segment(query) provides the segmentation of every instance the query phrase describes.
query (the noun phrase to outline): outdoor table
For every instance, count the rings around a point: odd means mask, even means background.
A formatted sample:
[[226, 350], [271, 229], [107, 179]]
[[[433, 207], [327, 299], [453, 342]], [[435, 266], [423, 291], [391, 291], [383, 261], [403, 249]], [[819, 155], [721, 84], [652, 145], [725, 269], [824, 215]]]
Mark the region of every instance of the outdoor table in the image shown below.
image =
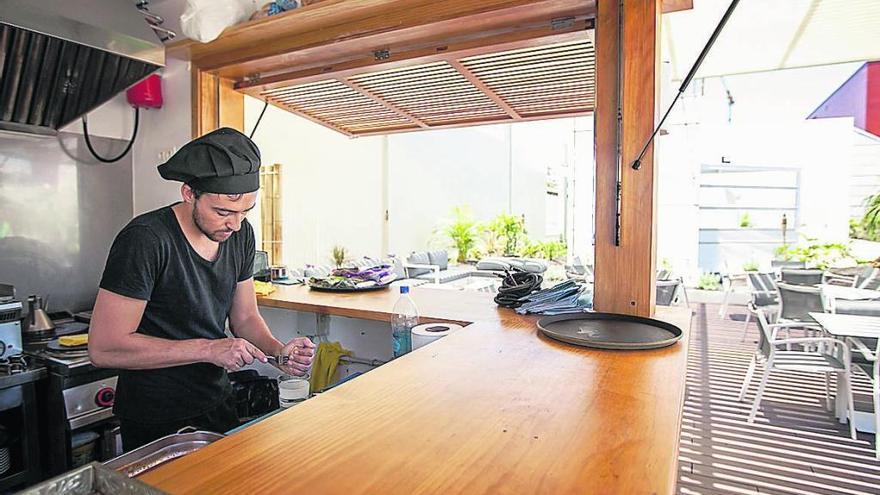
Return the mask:
[[[829, 334], [841, 340], [847, 337], [860, 338], [880, 338], [880, 317], [843, 314], [811, 312], [808, 314]], [[857, 411], [852, 411], [857, 431], [874, 432], [873, 414]], [[840, 400], [842, 387], [840, 378], [837, 382], [838, 390], [836, 401], [836, 415], [843, 423], [846, 418], [845, 401]]]
[[871, 300], [880, 299], [880, 291], [859, 288], [825, 284], [820, 284], [819, 286], [825, 296], [831, 299], [839, 299], [856, 301], [857, 300]]

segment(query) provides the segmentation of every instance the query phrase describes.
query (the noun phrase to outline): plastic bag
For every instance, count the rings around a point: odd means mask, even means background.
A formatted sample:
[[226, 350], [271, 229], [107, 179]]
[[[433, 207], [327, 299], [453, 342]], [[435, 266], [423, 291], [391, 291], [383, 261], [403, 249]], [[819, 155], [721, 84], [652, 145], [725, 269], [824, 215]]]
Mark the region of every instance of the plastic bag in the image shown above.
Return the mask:
[[187, 0], [186, 7], [180, 18], [181, 29], [188, 38], [205, 43], [212, 41], [218, 37], [226, 28], [247, 20], [256, 9], [254, 0]]

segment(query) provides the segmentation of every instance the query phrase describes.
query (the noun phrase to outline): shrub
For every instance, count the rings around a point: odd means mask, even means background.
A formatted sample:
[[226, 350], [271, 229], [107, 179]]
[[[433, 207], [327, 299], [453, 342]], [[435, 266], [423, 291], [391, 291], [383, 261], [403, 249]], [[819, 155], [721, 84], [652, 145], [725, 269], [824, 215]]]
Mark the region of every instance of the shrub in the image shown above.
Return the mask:
[[457, 262], [464, 263], [472, 253], [476, 244], [478, 232], [477, 231], [478, 224], [472, 217], [470, 209], [466, 206], [457, 206], [452, 209], [453, 219], [448, 225], [443, 228], [443, 232], [457, 251]]
[[500, 241], [504, 245], [503, 254], [506, 256], [515, 256], [520, 254], [519, 249], [525, 244], [526, 240], [525, 236], [526, 232], [524, 218], [518, 216], [501, 213], [485, 225], [485, 229], [487, 233], [487, 245], [490, 244], [490, 239]]
[[819, 242], [815, 239], [809, 238], [804, 238], [801, 242], [795, 245], [780, 246], [775, 250], [776, 256], [786, 261], [800, 261], [804, 262], [808, 268], [826, 269], [844, 260], [853, 259], [850, 251], [850, 247], [848, 243]]
[[721, 286], [721, 281], [719, 275], [716, 273], [701, 273], [697, 286], [698, 289], [715, 291], [716, 290], [720, 290]]

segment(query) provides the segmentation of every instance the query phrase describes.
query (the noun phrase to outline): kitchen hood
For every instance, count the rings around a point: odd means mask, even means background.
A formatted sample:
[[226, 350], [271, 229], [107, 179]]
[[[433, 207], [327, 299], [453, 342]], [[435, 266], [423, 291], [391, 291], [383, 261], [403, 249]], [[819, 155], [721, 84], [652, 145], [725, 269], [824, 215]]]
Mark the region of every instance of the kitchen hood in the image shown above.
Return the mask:
[[0, 129], [51, 135], [163, 66], [165, 59], [164, 47], [132, 2], [116, 0], [77, 0], [38, 2], [31, 0], [0, 0]]

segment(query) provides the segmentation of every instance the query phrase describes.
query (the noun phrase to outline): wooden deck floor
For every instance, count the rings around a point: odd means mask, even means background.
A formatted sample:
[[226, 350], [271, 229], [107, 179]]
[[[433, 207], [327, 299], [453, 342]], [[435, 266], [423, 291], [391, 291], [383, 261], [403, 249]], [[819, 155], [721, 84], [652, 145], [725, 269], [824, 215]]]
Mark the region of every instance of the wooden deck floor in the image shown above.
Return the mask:
[[[757, 338], [757, 327], [751, 322], [744, 343], [742, 340], [744, 308], [731, 308], [731, 315], [721, 321], [715, 305], [695, 304], [690, 345], [688, 379], [680, 451], [680, 472], [678, 490], [681, 495], [714, 494], [880, 494], [880, 463], [874, 459], [874, 435], [860, 433], [856, 441], [850, 439], [846, 425], [840, 424], [824, 406], [823, 376], [801, 373], [774, 373], [771, 377], [755, 424], [747, 424], [747, 416], [757, 383], [756, 379], [744, 402], [738, 402], [737, 396]], [[858, 379], [855, 388], [858, 409], [871, 410], [867, 381]]]

